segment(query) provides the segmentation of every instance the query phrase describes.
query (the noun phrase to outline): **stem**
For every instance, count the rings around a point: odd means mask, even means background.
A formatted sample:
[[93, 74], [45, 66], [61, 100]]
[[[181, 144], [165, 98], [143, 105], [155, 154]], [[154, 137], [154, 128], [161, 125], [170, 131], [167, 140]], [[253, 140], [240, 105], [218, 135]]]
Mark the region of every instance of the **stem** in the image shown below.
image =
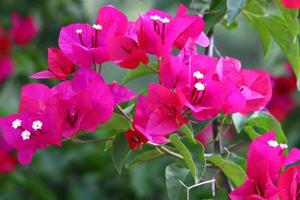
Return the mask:
[[117, 108], [124, 117], [132, 123], [133, 121], [131, 118], [131, 116], [127, 115], [119, 105], [116, 106]]
[[172, 156], [177, 158], [183, 160], [183, 157], [179, 154], [178, 154], [163, 146], [156, 146], [157, 150], [161, 151]]
[[153, 71], [157, 73], [159, 73], [159, 71], [150, 65], [146, 64], [144, 64], [144, 65]]
[[82, 140], [78, 138], [71, 138], [70, 140], [76, 143], [81, 144], [91, 143], [98, 142], [102, 142], [109, 141], [114, 139], [114, 137], [107, 137], [105, 138], [99, 138], [87, 140]]

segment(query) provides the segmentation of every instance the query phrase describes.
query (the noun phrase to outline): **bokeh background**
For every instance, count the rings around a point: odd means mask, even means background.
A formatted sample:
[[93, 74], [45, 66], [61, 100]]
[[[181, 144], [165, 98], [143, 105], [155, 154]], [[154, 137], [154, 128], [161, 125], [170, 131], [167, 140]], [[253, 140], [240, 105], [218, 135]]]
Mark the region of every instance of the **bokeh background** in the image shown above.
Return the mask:
[[[120, 176], [114, 168], [111, 159], [110, 152], [105, 152], [104, 144], [77, 144], [70, 142], [65, 142], [62, 147], [50, 147], [37, 153], [34, 157], [32, 164], [28, 166], [18, 166], [14, 172], [6, 174], [0, 174], [0, 199], [7, 200], [30, 199], [49, 200], [60, 199], [81, 200], [108, 199], [112, 200], [127, 199], [132, 200], [136, 199], [159, 200], [167, 199], [164, 170], [169, 162], [168, 158], [155, 160], [123, 170]], [[152, 7], [164, 10], [175, 14], [177, 6], [182, 2], [188, 7], [192, 1], [166, 0], [53, 0], [48, 1], [34, 0], [0, 0], [0, 25], [6, 28], [10, 27], [10, 15], [14, 10], [24, 15], [32, 15], [38, 22], [38, 34], [29, 45], [13, 48], [12, 55], [16, 68], [15, 72], [2, 83], [0, 91], [0, 117], [16, 112], [18, 108], [19, 94], [22, 85], [33, 82], [29, 77], [35, 72], [45, 69], [47, 65], [47, 47], [56, 47], [60, 28], [65, 25], [76, 22], [87, 22], [93, 24], [99, 8], [105, 4], [112, 4], [125, 13], [132, 21], [140, 14]], [[228, 28], [221, 24], [217, 25], [214, 32], [215, 46], [222, 56], [230, 56], [240, 59], [244, 68], [257, 68], [269, 70], [273, 75], [280, 75], [286, 73], [284, 66], [285, 61], [276, 45], [273, 45], [269, 54], [265, 56], [257, 33], [242, 16], [234, 26]], [[300, 107], [296, 105], [283, 122], [283, 127], [288, 136], [290, 146], [300, 146], [300, 125], [299, 121]], [[103, 72], [105, 78], [108, 82], [121, 80], [127, 71], [112, 65], [105, 65]], [[147, 86], [149, 82], [157, 80], [152, 75], [131, 81], [127, 86], [132, 89], [138, 91]], [[195, 1], [200, 8], [205, 0]], [[41, 81], [48, 84], [55, 84], [55, 81]], [[297, 103], [297, 94], [295, 93], [293, 97]]]

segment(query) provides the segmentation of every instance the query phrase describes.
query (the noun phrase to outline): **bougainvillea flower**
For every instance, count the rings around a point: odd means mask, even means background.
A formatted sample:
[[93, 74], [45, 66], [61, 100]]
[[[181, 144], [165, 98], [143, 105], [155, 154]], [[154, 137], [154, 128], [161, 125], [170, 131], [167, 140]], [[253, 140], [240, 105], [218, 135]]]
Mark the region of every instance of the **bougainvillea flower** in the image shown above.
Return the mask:
[[52, 89], [54, 91], [59, 95], [59, 107], [61, 111], [63, 118], [63, 136], [68, 137], [72, 135], [81, 130], [94, 131], [97, 127], [99, 125], [107, 121], [112, 115], [114, 104], [113, 97], [110, 89], [104, 82], [101, 76], [94, 71], [87, 69], [83, 68], [76, 72], [72, 81], [65, 81], [59, 84]]
[[59, 37], [59, 46], [62, 51], [67, 55], [72, 62], [79, 65], [83, 67], [89, 67], [95, 64], [101, 64], [104, 62], [109, 60], [109, 56], [106, 50], [106, 42], [111, 38], [120, 36], [124, 36], [126, 33], [128, 24], [127, 17], [122, 13], [112, 6], [104, 6], [99, 10], [96, 23], [92, 26], [88, 24], [77, 23], [66, 26], [61, 29]]
[[280, 175], [277, 185], [280, 190], [281, 191], [279, 195], [281, 200], [295, 200], [299, 199], [300, 195], [300, 189], [299, 185], [300, 181], [300, 169], [299, 164], [298, 166], [294, 166], [287, 169]]
[[62, 80], [66, 80], [69, 76], [70, 74], [74, 73], [76, 69], [74, 64], [68, 59], [62, 51], [56, 48], [49, 48], [48, 51], [48, 69], [34, 74], [30, 77], [33, 78], [37, 79], [52, 78]]
[[183, 106], [179, 100], [176, 94], [172, 92], [168, 89], [162, 86], [155, 84], [150, 84], [148, 90], [147, 96], [140, 96], [138, 99], [133, 125], [136, 130], [143, 134], [149, 141], [156, 144], [160, 144], [168, 142], [167, 135], [175, 131], [183, 124], [188, 121], [182, 116], [182, 110]]
[[128, 37], [115, 37], [107, 41], [107, 50], [109, 54], [111, 60], [115, 63], [124, 68], [133, 69], [139, 66], [140, 62], [147, 64], [149, 61], [145, 50], [140, 48], [137, 42], [132, 39]]
[[23, 113], [11, 115], [1, 119], [0, 123], [4, 138], [7, 143], [14, 148], [18, 150], [18, 159], [21, 164], [28, 164], [31, 162], [32, 156], [37, 149], [42, 149], [50, 145], [61, 145], [61, 127], [59, 127], [60, 121], [58, 115], [54, 115], [50, 108], [47, 108], [43, 113], [39, 114], [33, 114]]
[[11, 16], [12, 28], [11, 26], [10, 33], [11, 35], [16, 44], [22, 45], [26, 45], [27, 44], [36, 36], [37, 32], [38, 31], [36, 22], [32, 16], [27, 16], [23, 18], [21, 18], [20, 14], [16, 12], [13, 12]]
[[11, 172], [14, 170], [17, 163], [16, 157], [13, 155], [12, 148], [8, 145], [7, 145], [2, 136], [1, 134], [0, 136], [0, 169], [0, 173], [6, 173]]
[[113, 94], [114, 104], [117, 105], [123, 103], [132, 99], [136, 97], [136, 93], [134, 91], [130, 90], [126, 87], [122, 85], [121, 85], [114, 81], [109, 86], [111, 90], [112, 96]]
[[0, 57], [0, 83], [2, 83], [5, 79], [5, 78], [11, 74], [14, 70], [15, 69], [14, 64], [11, 58], [7, 56], [3, 57]]
[[300, 1], [298, 0], [280, 0], [283, 5], [287, 8], [300, 8]]
[[138, 131], [130, 129], [129, 128], [125, 134], [125, 136], [128, 142], [130, 149], [133, 150], [137, 148], [137, 149], [141, 149], [142, 148], [142, 144], [147, 143], [148, 141], [148, 140], [143, 134]]
[[220, 59], [216, 69], [218, 75], [220, 80], [227, 86], [228, 90], [228, 94], [224, 103], [223, 108], [224, 112], [227, 114], [238, 112], [245, 114], [264, 108], [271, 98], [272, 92], [271, 82], [269, 74], [267, 72], [260, 70], [241, 70], [241, 66], [240, 62], [236, 59], [228, 57]]
[[61, 145], [61, 118], [57, 108], [55, 94], [46, 86], [42, 84], [34, 83], [26, 85], [22, 88], [20, 105], [18, 113], [0, 119], [0, 124], [4, 139], [9, 145], [18, 150], [18, 159], [21, 164], [28, 164], [31, 162], [32, 156], [37, 149], [42, 149], [49, 145]]
[[167, 13], [160, 10], [151, 9], [146, 13], [140, 16], [137, 22], [137, 34], [139, 43], [143, 49], [145, 49], [148, 53], [156, 55], [160, 57], [167, 54], [171, 52], [172, 47], [183, 48], [186, 43], [189, 39], [196, 41], [201, 34], [204, 28], [204, 23], [201, 16], [193, 16], [187, 15], [187, 9], [182, 5], [180, 5], [177, 13], [176, 17], [173, 17]]
[[0, 58], [4, 56], [8, 56], [10, 54], [12, 43], [11, 39], [8, 33], [1, 27], [0, 28]]
[[176, 90], [179, 95], [181, 100], [186, 106], [192, 110], [192, 113], [196, 119], [201, 120], [206, 120], [215, 117], [219, 113], [224, 101], [226, 93], [226, 86], [216, 79], [214, 79], [214, 70], [217, 63], [217, 59], [210, 57], [202, 55], [192, 56], [190, 65], [185, 68], [185, 72], [182, 73], [177, 85]]
[[281, 169], [286, 166], [294, 163], [300, 160], [300, 149], [293, 148], [287, 156], [284, 154], [284, 150], [288, 148], [286, 144], [278, 143], [275, 138], [275, 133], [272, 131], [255, 139], [251, 144], [248, 151], [247, 156], [247, 181], [233, 192], [230, 195], [231, 199], [242, 199], [252, 195], [258, 199], [277, 199], [280, 190], [274, 186], [273, 182], [278, 178]]

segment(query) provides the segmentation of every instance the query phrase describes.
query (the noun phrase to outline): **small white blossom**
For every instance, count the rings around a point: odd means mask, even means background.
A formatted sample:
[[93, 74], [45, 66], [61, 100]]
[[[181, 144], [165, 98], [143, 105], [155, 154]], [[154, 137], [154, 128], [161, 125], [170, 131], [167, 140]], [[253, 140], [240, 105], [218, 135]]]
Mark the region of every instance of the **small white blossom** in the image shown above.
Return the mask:
[[15, 130], [16, 129], [21, 126], [22, 122], [22, 120], [18, 119], [17, 119], [12, 122], [12, 126]]
[[203, 91], [205, 89], [205, 85], [200, 82], [198, 82], [195, 84], [195, 88], [199, 91]]
[[77, 29], [76, 32], [77, 34], [81, 34], [83, 30], [81, 29]]
[[274, 140], [270, 140], [269, 142], [268, 140], [268, 144], [270, 147], [274, 147], [275, 148], [279, 146], [278, 142]]
[[197, 79], [203, 79], [204, 77], [204, 76], [200, 71], [196, 71], [193, 73], [193, 77], [195, 77]]
[[30, 137], [31, 133], [29, 131], [25, 130], [21, 133], [21, 135], [23, 140], [27, 140], [31, 138]]
[[283, 149], [287, 149], [288, 147], [288, 145], [286, 144], [280, 144], [280, 148]]
[[160, 16], [156, 15], [152, 15], [151, 14], [150, 19], [157, 21], [155, 20], [160, 20], [161, 19]]
[[32, 123], [32, 128], [36, 131], [42, 128], [43, 124], [40, 120], [37, 120]]
[[102, 30], [102, 26], [98, 24], [94, 24], [93, 27], [94, 29], [98, 30]]
[[162, 18], [160, 18], [160, 21], [163, 23], [169, 23], [170, 21], [170, 19], [166, 17]]

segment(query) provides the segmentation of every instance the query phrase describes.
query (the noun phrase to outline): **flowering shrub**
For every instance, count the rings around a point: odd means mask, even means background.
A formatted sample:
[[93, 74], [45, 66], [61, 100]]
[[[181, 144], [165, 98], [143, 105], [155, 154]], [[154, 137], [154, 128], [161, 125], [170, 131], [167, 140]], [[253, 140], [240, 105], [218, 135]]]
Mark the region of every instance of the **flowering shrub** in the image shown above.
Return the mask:
[[[210, 186], [208, 198], [253, 199], [298, 199], [298, 166], [288, 167], [300, 160], [300, 149], [294, 148], [288, 153], [287, 139], [279, 123], [270, 113], [271, 111], [281, 122], [290, 108], [279, 112], [278, 102], [284, 102], [296, 87], [296, 80], [300, 75], [300, 66], [299, 49], [296, 33], [292, 26], [286, 30], [291, 37], [283, 41], [275, 29], [288, 23], [299, 29], [297, 18], [298, 11], [286, 9], [295, 6], [294, 1], [275, 1], [281, 14], [266, 16], [260, 1], [241, 1], [237, 4], [227, 0], [228, 10], [221, 11], [221, 19], [227, 11], [227, 24], [231, 24], [243, 8], [243, 13], [253, 27], [257, 29], [263, 39], [265, 34], [277, 43], [290, 63], [296, 75], [291, 78], [274, 78], [274, 95], [272, 100], [272, 82], [269, 72], [261, 69], [246, 69], [237, 58], [214, 54], [214, 25], [208, 15], [190, 14], [187, 7], [180, 3], [175, 16], [158, 9], [150, 9], [133, 21], [128, 20], [126, 15], [112, 5], [106, 5], [100, 8], [94, 24], [82, 23], [74, 23], [62, 27], [59, 34], [58, 43], [59, 48], [53, 47], [48, 48], [48, 68], [33, 74], [32, 79], [57, 79], [58, 83], [50, 87], [42, 83], [30, 83], [23, 86], [20, 95], [19, 109], [16, 113], [0, 118], [0, 124], [3, 140], [3, 160], [8, 161], [0, 165], [0, 172], [12, 171], [16, 162], [10, 152], [17, 151], [19, 164], [26, 165], [31, 163], [37, 151], [52, 146], [61, 146], [69, 141], [79, 143], [106, 142], [106, 151], [111, 150], [113, 165], [120, 174], [125, 167], [165, 156], [173, 157], [165, 171], [167, 191], [170, 199], [190, 198], [191, 189], [201, 190], [205, 187]], [[14, 37], [15, 42], [22, 45], [31, 40], [36, 31], [34, 24], [29, 17], [22, 21], [15, 13], [12, 18], [14, 24], [10, 32]], [[102, 75], [107, 62], [128, 70], [124, 83], [107, 82]], [[145, 90], [136, 92], [126, 87], [126, 82], [148, 74], [155, 74], [157, 82], [151, 82]], [[249, 148], [246, 162], [244, 158], [232, 153], [232, 149], [241, 142], [233, 139], [238, 133], [247, 134], [252, 141]], [[207, 12], [212, 13], [226, 1], [212, 1]], [[265, 53], [271, 46], [263, 40]], [[1, 44], [9, 46], [11, 41], [7, 40]], [[7, 47], [0, 49], [7, 55]], [[113, 130], [107, 134], [105, 130]]]

